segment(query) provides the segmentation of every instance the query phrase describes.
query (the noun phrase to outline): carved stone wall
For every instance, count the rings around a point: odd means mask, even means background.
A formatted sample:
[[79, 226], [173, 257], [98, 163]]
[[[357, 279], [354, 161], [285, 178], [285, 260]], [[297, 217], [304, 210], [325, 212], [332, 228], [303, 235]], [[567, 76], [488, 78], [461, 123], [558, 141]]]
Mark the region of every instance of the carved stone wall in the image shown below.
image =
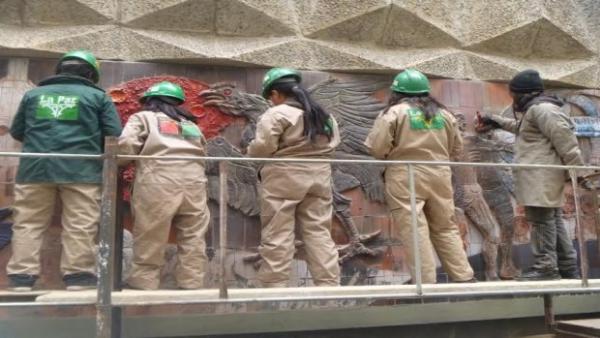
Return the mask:
[[41, 56], [55, 56], [69, 49], [84, 48], [94, 51], [102, 58], [133, 61], [144, 60], [166, 60], [170, 62], [230, 65], [250, 65], [264, 67], [282, 65], [308, 69], [391, 73], [407, 67], [415, 67], [431, 75], [461, 79], [506, 80], [519, 70], [530, 67], [540, 69], [544, 78], [564, 84], [597, 88], [600, 84], [599, 60], [600, 44], [600, 2], [593, 0], [354, 0], [11, 0], [1, 0], [0, 5], [0, 55]]

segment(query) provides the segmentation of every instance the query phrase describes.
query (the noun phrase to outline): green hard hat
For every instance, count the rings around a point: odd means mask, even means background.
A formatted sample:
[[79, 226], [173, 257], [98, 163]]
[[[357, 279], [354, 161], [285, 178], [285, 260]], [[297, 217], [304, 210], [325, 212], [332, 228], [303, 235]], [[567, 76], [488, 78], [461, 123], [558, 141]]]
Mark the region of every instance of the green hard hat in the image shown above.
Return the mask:
[[390, 88], [392, 91], [410, 94], [422, 94], [430, 92], [431, 88], [428, 78], [422, 73], [414, 69], [407, 69], [400, 73], [395, 77], [393, 82]]
[[301, 82], [301, 75], [297, 70], [289, 68], [273, 68], [268, 71], [263, 79], [262, 88], [262, 96], [267, 99], [271, 86], [277, 81], [283, 78], [288, 77], [294, 78], [297, 82]]
[[183, 89], [178, 85], [167, 81], [157, 83], [153, 85], [144, 93], [140, 99], [143, 102], [147, 97], [164, 96], [174, 98], [183, 103], [185, 100], [185, 95]]
[[98, 81], [100, 73], [99, 64], [95, 56], [91, 52], [83, 50], [73, 50], [75, 51], [70, 51], [65, 54], [61, 57], [60, 62], [67, 60], [77, 59], [82, 60], [89, 64], [95, 71], [94, 83]]

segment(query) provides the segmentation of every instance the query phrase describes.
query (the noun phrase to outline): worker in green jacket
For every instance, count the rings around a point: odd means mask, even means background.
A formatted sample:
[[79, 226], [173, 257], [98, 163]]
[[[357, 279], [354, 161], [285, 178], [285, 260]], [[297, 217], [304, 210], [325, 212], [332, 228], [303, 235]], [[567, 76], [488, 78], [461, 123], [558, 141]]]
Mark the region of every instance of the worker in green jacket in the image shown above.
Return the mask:
[[[12, 290], [26, 291], [32, 288], [40, 273], [40, 252], [44, 233], [51, 219], [57, 199], [62, 202], [62, 244], [61, 269], [63, 280], [68, 290], [92, 288], [96, 285], [94, 243], [99, 221], [102, 172], [102, 162], [97, 160], [54, 158], [21, 158], [16, 180], [12, 248], [12, 255], [6, 269]], [[85, 51], [73, 51], [64, 55], [58, 63], [55, 75], [41, 81], [38, 87], [27, 92], [23, 97], [9, 132], [13, 138], [23, 143], [23, 152], [34, 153], [56, 153], [99, 154], [103, 153], [103, 141], [105, 136], [120, 136], [121, 124], [114, 105], [104, 91], [95, 85], [99, 78], [99, 65], [92, 53]]]

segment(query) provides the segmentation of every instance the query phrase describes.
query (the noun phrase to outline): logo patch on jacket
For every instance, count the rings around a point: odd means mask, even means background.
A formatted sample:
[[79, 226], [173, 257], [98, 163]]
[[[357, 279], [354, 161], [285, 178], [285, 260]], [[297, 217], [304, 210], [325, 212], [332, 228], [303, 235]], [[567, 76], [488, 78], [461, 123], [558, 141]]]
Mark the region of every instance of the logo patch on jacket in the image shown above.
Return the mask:
[[444, 120], [442, 116], [438, 113], [432, 118], [428, 121], [426, 120], [424, 115], [422, 111], [416, 108], [409, 108], [408, 112], [410, 123], [410, 128], [413, 130], [438, 130], [444, 128]]
[[44, 94], [39, 97], [38, 105], [36, 109], [36, 119], [72, 120], [77, 120], [79, 116], [79, 97], [75, 96], [71, 96], [51, 94]]
[[181, 122], [182, 134], [183, 138], [199, 138], [203, 135], [202, 134], [197, 125], [193, 123], [189, 122]]
[[179, 125], [176, 121], [172, 120], [169, 120], [159, 119], [158, 124], [159, 122], [159, 131], [161, 134], [168, 135], [178, 136], [180, 133], [179, 129]]
[[184, 121], [182, 122], [178, 122], [174, 120], [168, 119], [158, 119], [159, 128], [159, 132], [164, 135], [177, 136], [177, 137], [193, 139], [199, 138], [203, 135], [197, 125], [191, 122]]

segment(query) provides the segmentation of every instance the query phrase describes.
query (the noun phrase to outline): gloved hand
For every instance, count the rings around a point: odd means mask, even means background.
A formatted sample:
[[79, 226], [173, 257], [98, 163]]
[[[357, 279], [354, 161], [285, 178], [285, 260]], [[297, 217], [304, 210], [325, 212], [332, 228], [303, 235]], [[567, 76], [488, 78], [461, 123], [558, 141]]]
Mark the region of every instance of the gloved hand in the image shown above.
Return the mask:
[[486, 132], [493, 129], [497, 129], [501, 128], [501, 125], [493, 119], [492, 119], [490, 115], [486, 114], [481, 115], [478, 111], [476, 120], [475, 129], [478, 132]]
[[254, 124], [249, 124], [243, 129], [240, 144], [243, 153], [245, 154], [248, 146], [252, 141], [255, 137], [256, 131], [256, 125]]

